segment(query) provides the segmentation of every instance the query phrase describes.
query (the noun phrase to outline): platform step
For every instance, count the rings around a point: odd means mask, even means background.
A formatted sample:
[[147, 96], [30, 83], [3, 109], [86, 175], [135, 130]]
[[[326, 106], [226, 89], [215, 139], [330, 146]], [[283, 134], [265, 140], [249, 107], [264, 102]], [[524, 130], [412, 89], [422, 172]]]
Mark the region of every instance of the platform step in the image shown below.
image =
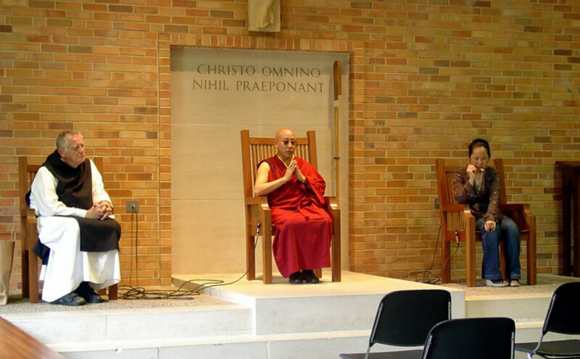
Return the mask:
[[466, 296], [466, 317], [509, 317], [515, 320], [534, 321], [543, 321], [547, 312], [551, 298], [551, 294], [548, 293], [544, 294], [517, 295], [471, 296]]
[[214, 337], [252, 334], [252, 317], [250, 309], [237, 305], [221, 305], [215, 306], [172, 308], [154, 308], [146, 310], [125, 310], [86, 312], [69, 312], [34, 314], [5, 314], [3, 317], [27, 333], [49, 346], [63, 343], [82, 344], [110, 341], [159, 340], [181, 338], [204, 337], [210, 336]]
[[[146, 341], [104, 342], [95, 342], [88, 344], [64, 344], [50, 346], [55, 350], [61, 353], [69, 359], [99, 359], [104, 358], [127, 359], [142, 358], [155, 359], [196, 358], [244, 359], [306, 359], [337, 358], [342, 353], [364, 352], [368, 344], [369, 330], [347, 331], [253, 336], [249, 335], [232, 337], [154, 340]], [[538, 339], [540, 335], [531, 337], [532, 332], [528, 331], [525, 325], [518, 325], [516, 331], [516, 342], [532, 342]], [[373, 352], [384, 352], [396, 350], [409, 350], [421, 348], [405, 348], [380, 345], [373, 346]], [[515, 359], [525, 359], [525, 355], [517, 353]], [[526, 340], [517, 340], [521, 337]], [[534, 327], [539, 323], [533, 323]]]
[[[395, 279], [343, 271], [343, 283], [324, 281], [317, 285], [293, 285], [281, 278], [274, 278], [274, 284], [264, 285], [258, 281], [239, 281], [235, 286], [210, 288], [204, 294], [232, 303], [251, 308], [254, 313], [254, 335], [260, 335], [367, 330], [372, 326], [380, 300], [388, 293], [399, 290], [417, 290], [438, 288], [431, 285]], [[463, 318], [465, 313], [464, 300], [464, 291], [452, 288], [446, 288], [452, 295], [452, 317]], [[173, 276], [174, 285], [194, 288], [200, 285], [188, 276]], [[219, 278], [225, 282], [231, 281], [233, 278], [226, 276]], [[206, 274], [202, 277], [213, 278], [217, 275]]]
[[[298, 358], [305, 359], [338, 358], [340, 353], [362, 351], [366, 350], [370, 330], [350, 331], [268, 335], [262, 336], [243, 336], [211, 338], [197, 338], [173, 340], [92, 343], [88, 346], [80, 344], [55, 345], [51, 347], [71, 359], [86, 359], [109, 358], [122, 359], [131, 358], [166, 359], [184, 358], [257, 359], [267, 359]], [[398, 349], [393, 347], [381, 346], [382, 351]]]
[[[221, 305], [150, 307], [139, 309], [122, 307], [96, 308], [90, 311], [41, 312], [42, 307], [34, 307], [35, 312], [1, 314], [8, 320], [68, 358], [162, 359], [187, 358], [282, 359], [337, 358], [340, 353], [365, 352], [379, 300], [387, 293], [398, 290], [436, 288], [430, 285], [348, 272], [343, 272], [343, 283], [325, 282], [319, 285], [294, 286], [281, 279], [270, 285], [264, 285], [260, 282], [241, 281], [228, 286], [220, 286], [207, 289], [205, 294], [229, 302]], [[496, 296], [486, 288], [470, 293], [468, 289], [446, 288], [452, 293], [452, 318], [506, 316], [516, 320], [516, 343], [538, 341], [552, 290], [546, 290], [546, 295], [522, 294], [516, 289], [507, 289]], [[401, 350], [377, 345], [376, 351]], [[190, 278], [173, 278], [177, 282], [186, 283]], [[227, 284], [233, 278], [218, 278]], [[487, 294], [478, 298], [479, 293]]]

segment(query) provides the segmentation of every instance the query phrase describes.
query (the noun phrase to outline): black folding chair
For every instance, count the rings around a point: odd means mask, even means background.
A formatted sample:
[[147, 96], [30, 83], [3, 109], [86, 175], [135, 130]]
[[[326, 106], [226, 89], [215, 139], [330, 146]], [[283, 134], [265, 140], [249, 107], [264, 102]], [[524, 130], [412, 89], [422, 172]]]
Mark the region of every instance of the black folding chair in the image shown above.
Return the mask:
[[[442, 322], [434, 326], [428, 335], [421, 358], [426, 359], [514, 359], [515, 322], [509, 318], [470, 318], [468, 319], [458, 319]], [[408, 358], [401, 352], [401, 356], [394, 356], [391, 358]]]
[[517, 345], [516, 350], [527, 354], [528, 358], [532, 358], [535, 355], [550, 359], [561, 358], [580, 358], [580, 339], [571, 339], [543, 342], [544, 336], [549, 332], [568, 335], [580, 335], [580, 282], [570, 282], [559, 285], [553, 294], [551, 301], [544, 323], [541, 336], [538, 343], [526, 343]]
[[[394, 358], [390, 352], [378, 353], [370, 353], [371, 347], [376, 343], [393, 346], [410, 347], [423, 345], [431, 328], [436, 324], [451, 318], [451, 297], [449, 292], [444, 290], [407, 290], [392, 292], [384, 296], [379, 305], [370, 337], [367, 353], [341, 354], [339, 358], [348, 359], [383, 359]], [[398, 354], [397, 358], [413, 359], [421, 357], [422, 350], [410, 350]]]

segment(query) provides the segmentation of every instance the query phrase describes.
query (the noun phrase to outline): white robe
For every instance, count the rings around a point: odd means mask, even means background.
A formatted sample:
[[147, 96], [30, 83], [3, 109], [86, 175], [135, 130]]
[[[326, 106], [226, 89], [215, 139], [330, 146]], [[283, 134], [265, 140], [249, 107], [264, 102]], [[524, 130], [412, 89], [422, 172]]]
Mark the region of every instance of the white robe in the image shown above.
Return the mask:
[[[31, 187], [30, 207], [36, 210], [38, 231], [40, 241], [50, 249], [48, 265], [42, 267], [40, 279], [44, 281], [42, 299], [47, 302], [51, 302], [73, 291], [84, 281], [90, 282], [90, 286], [96, 290], [108, 287], [120, 281], [120, 267], [118, 249], [105, 252], [80, 252], [80, 229], [77, 221], [73, 217], [85, 217], [87, 210], [67, 206], [59, 200], [56, 192], [57, 180], [46, 167], [41, 167], [35, 177]], [[102, 177], [91, 160], [92, 190], [93, 204], [104, 200], [111, 202], [110, 198], [104, 189]]]

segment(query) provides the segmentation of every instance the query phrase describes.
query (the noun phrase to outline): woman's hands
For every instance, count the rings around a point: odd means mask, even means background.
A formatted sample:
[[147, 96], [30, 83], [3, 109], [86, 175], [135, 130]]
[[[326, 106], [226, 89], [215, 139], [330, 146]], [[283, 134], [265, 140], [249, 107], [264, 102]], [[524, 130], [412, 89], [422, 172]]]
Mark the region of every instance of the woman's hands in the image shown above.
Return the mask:
[[494, 232], [496, 229], [496, 222], [494, 221], [486, 221], [484, 227], [484, 229], [488, 232]]
[[466, 170], [469, 177], [469, 183], [473, 186], [475, 182], [476, 174], [477, 170], [478, 171], [477, 167], [471, 164], [469, 164]]

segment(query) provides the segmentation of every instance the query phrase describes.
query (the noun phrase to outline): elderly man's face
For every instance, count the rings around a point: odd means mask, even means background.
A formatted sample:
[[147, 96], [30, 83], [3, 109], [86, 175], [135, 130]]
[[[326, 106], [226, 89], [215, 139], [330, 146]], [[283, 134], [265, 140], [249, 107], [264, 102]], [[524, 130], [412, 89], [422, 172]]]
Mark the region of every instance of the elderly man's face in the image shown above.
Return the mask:
[[78, 134], [73, 136], [69, 135], [64, 138], [67, 140], [67, 147], [64, 149], [59, 149], [58, 151], [65, 163], [74, 168], [78, 167], [81, 164], [85, 161], [86, 157], [84, 147], [84, 141], [82, 135]]
[[275, 141], [275, 147], [276, 145], [278, 155], [283, 159], [287, 159], [292, 158], [295, 150], [296, 144], [296, 139], [292, 131], [284, 131], [283, 133], [279, 133]]

